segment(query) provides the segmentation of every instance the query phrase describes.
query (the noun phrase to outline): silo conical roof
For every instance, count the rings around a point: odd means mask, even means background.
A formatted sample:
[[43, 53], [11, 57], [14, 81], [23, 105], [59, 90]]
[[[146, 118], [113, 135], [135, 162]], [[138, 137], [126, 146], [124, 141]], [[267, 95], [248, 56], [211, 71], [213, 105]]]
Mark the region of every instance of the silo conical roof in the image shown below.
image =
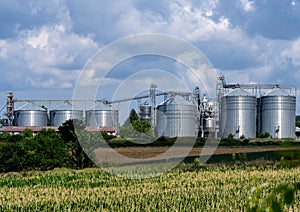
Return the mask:
[[225, 96], [253, 96], [253, 95], [246, 91], [240, 88], [235, 88], [235, 89], [226, 94]]
[[284, 90], [280, 88], [274, 88], [274, 89], [264, 94], [263, 96], [295, 96], [291, 94], [290, 94]]
[[181, 96], [179, 95], [175, 95], [177, 96], [171, 97], [161, 104], [159, 105], [192, 105], [192, 103], [188, 101]]

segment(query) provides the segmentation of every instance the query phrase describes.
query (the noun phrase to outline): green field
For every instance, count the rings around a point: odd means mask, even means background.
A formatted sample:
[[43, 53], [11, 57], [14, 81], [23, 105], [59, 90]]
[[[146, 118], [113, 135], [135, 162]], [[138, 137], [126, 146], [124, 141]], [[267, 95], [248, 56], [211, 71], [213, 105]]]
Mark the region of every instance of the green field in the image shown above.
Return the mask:
[[[292, 168], [288, 169], [271, 166], [240, 166], [236, 165], [219, 167], [217, 166], [196, 168], [191, 165], [182, 165], [175, 169], [157, 177], [145, 179], [127, 179], [118, 177], [96, 168], [80, 170], [57, 169], [52, 171], [42, 172], [32, 172], [8, 173], [0, 175], [0, 211], [241, 211], [245, 210], [252, 188], [267, 183], [266, 191], [262, 192], [264, 196], [274, 187], [281, 183], [287, 183], [291, 184], [300, 181], [300, 168]], [[296, 194], [295, 204], [284, 209], [293, 211], [300, 208], [300, 199], [299, 194]]]

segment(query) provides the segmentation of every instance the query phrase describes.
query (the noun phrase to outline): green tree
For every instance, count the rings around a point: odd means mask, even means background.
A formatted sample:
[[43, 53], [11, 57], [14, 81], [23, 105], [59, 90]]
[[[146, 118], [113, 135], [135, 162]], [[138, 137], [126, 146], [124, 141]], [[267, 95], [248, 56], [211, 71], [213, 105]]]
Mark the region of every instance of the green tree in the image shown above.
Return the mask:
[[30, 129], [25, 129], [21, 132], [21, 136], [24, 138], [33, 138], [33, 134], [34, 135], [32, 130]]
[[300, 116], [299, 115], [295, 117], [295, 123], [296, 127], [300, 127]]
[[133, 109], [130, 111], [129, 118], [130, 123], [134, 123], [132, 122], [135, 121], [139, 120], [139, 119], [138, 115], [134, 109]]
[[[92, 166], [93, 164], [92, 160], [90, 159], [84, 150], [78, 139], [76, 134], [74, 125], [76, 126], [76, 130], [80, 131], [80, 127], [82, 131], [84, 125], [79, 121], [77, 120], [68, 120], [62, 124], [59, 128], [59, 133], [61, 137], [65, 142], [66, 147], [70, 155], [71, 159], [71, 163], [73, 168], [81, 169], [83, 168]], [[86, 141], [89, 142], [89, 140]], [[79, 129], [78, 128], [79, 125]]]
[[[56, 167], [64, 167], [68, 166], [69, 162], [69, 158], [63, 141], [57, 133], [52, 129], [44, 130], [39, 131], [36, 136], [32, 139], [30, 143], [27, 144], [28, 148], [26, 152], [26, 156], [28, 156], [28, 162], [32, 158], [36, 160], [32, 162], [42, 170], [47, 170], [52, 169]], [[27, 165], [30, 166], [30, 164]]]
[[10, 140], [13, 135], [12, 135], [8, 132], [3, 132], [5, 133], [0, 133], [0, 142], [6, 142]]
[[121, 126], [120, 131], [120, 135], [125, 138], [147, 138], [152, 139], [154, 136], [154, 131], [152, 126], [150, 122], [149, 121], [145, 121], [135, 120], [131, 123], [129, 121], [129, 117], [128, 120]]
[[52, 169], [56, 167], [63, 167], [68, 166], [69, 157], [66, 150], [65, 146], [62, 140], [58, 134], [54, 130], [50, 129], [47, 130], [43, 129], [34, 137], [31, 130], [25, 130], [18, 135], [11, 135], [9, 141], [2, 142], [0, 146], [0, 171], [4, 172], [11, 171], [33, 170], [34, 169], [43, 170], [47, 170]]

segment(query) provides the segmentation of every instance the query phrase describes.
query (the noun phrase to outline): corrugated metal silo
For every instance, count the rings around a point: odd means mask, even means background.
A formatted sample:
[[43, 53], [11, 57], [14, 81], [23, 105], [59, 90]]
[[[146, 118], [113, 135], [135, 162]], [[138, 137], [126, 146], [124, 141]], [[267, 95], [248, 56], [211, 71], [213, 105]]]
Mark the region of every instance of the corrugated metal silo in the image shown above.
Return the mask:
[[48, 116], [47, 115], [47, 111], [39, 110], [18, 110], [14, 111], [14, 125], [17, 126], [47, 126], [47, 120]]
[[241, 137], [242, 135], [248, 138], [252, 138], [256, 137], [256, 97], [253, 95], [240, 88], [236, 88], [221, 98], [221, 105], [220, 128], [221, 138], [226, 138], [229, 134], [233, 134], [237, 138]]
[[140, 106], [140, 111], [139, 116], [140, 114], [140, 120], [143, 121], [150, 121], [151, 119], [151, 106], [147, 104], [144, 104]]
[[83, 118], [83, 111], [81, 110], [54, 110], [50, 111], [50, 122], [51, 126], [59, 126], [66, 121], [70, 119], [75, 119], [82, 120]]
[[158, 136], [171, 137], [195, 137], [197, 134], [197, 105], [190, 102], [178, 95], [171, 97], [157, 107], [157, 126], [156, 131]]
[[295, 119], [296, 97], [293, 95], [288, 93], [280, 88], [276, 88], [261, 97], [261, 125], [260, 132], [269, 132], [270, 136], [274, 138], [295, 138]]
[[257, 107], [256, 126], [257, 127], [256, 130], [256, 135], [258, 138], [261, 131], [262, 122], [261, 117], [262, 116], [261, 113], [262, 108], [261, 105], [261, 98], [257, 98]]
[[87, 126], [106, 126], [115, 127], [117, 130], [119, 123], [118, 110], [88, 110], [90, 111], [86, 111], [86, 120]]

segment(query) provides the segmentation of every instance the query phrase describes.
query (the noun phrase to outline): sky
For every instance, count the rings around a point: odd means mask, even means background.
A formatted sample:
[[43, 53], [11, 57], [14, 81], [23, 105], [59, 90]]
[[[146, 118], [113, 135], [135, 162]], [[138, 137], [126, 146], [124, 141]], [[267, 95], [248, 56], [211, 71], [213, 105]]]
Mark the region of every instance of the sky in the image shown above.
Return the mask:
[[[290, 84], [299, 87], [300, 77], [300, 0], [240, 0], [224, 1], [218, 0], [202, 1], [197, 0], [167, 1], [129, 0], [125, 1], [83, 0], [72, 1], [64, 0], [55, 0], [51, 1], [37, 0], [22, 1], [18, 0], [0, 0], [0, 107], [5, 106], [6, 92], [14, 92], [16, 99], [72, 99], [78, 78], [89, 62], [99, 50], [125, 37], [150, 33], [172, 36], [187, 42], [199, 49], [208, 60], [210, 64], [218, 74], [224, 74], [227, 83], [271, 83]], [[178, 77], [183, 77], [182, 72], [187, 77], [186, 67], [171, 58], [166, 58], [159, 56], [144, 55], [137, 58], [133, 57], [119, 62], [106, 76], [105, 80], [107, 87], [103, 89], [99, 98], [111, 99], [114, 94], [114, 90], [126, 79], [132, 79], [139, 70], [166, 70]], [[91, 79], [94, 75], [93, 70], [89, 70], [85, 83], [98, 83], [97, 79]], [[147, 90], [150, 83], [165, 79], [161, 78], [142, 81]], [[299, 103], [300, 96], [297, 94], [297, 114], [300, 114]], [[204, 90], [199, 82], [200, 89]], [[194, 81], [192, 85], [198, 85]], [[163, 84], [168, 81], [158, 83]]]

